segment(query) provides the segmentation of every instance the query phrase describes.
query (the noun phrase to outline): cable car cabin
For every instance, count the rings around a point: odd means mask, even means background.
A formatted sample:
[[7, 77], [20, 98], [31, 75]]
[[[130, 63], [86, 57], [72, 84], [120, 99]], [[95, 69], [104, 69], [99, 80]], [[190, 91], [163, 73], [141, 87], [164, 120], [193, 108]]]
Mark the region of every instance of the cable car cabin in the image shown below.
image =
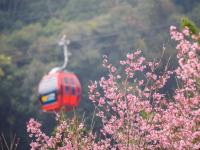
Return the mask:
[[39, 91], [38, 89], [39, 95], [39, 99], [42, 105], [43, 112], [44, 111], [58, 111], [64, 106], [66, 111], [69, 111], [78, 106], [80, 101], [81, 95], [81, 85], [78, 79], [74, 73], [70, 72], [68, 72], [61, 71], [53, 74], [49, 74], [45, 76], [44, 76], [39, 85]]

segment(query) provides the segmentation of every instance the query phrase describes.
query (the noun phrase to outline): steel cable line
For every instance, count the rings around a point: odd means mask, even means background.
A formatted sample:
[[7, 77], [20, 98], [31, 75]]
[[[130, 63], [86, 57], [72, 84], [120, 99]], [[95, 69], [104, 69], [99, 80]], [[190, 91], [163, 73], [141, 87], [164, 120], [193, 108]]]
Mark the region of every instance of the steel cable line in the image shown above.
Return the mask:
[[[131, 6], [130, 4], [126, 3], [121, 3], [120, 5], [99, 7], [100, 6], [94, 7], [89, 8], [91, 9], [86, 9], [78, 10], [76, 9], [71, 11], [71, 10], [68, 12], [71, 16], [71, 14], [74, 15], [86, 14], [88, 13], [95, 14], [90, 12], [95, 11], [96, 11], [100, 9], [101, 10], [105, 11], [105, 9], [114, 8], [121, 8], [125, 6]], [[60, 19], [62, 21], [66, 20], [65, 17], [62, 16], [62, 14], [57, 13], [59, 14], [53, 13], [55, 14], [50, 14], [49, 10], [48, 13], [48, 14], [43, 15], [42, 18], [40, 17], [42, 16], [37, 16], [27, 17], [27, 15], [23, 14], [25, 13], [21, 14], [17, 13], [16, 18], [18, 18], [18, 19], [15, 20], [22, 20], [20, 19], [19, 19], [19, 17], [24, 19], [26, 21], [33, 21], [35, 20], [47, 18], [55, 18], [55, 17]], [[49, 7], [49, 4], [46, 6]], [[12, 24], [13, 26], [16, 24]]]
[[[72, 14], [74, 15], [75, 14], [84, 14], [91, 13], [93, 11], [101, 10], [102, 8], [102, 11], [106, 11], [103, 9], [116, 8], [114, 9], [119, 8], [123, 8], [125, 6], [132, 6], [126, 3], [121, 3], [121, 5], [114, 6], [98, 7], [100, 6], [94, 7], [89, 8], [91, 9], [84, 9], [80, 10], [82, 9], [78, 10], [76, 9], [72, 11], [71, 10], [67, 13]], [[41, 18], [42, 17], [41, 16], [27, 17], [27, 14], [26, 16], [23, 12], [23, 14], [17, 14], [17, 16], [22, 18], [22, 17], [26, 20], [32, 20], [30, 19], [36, 20]], [[59, 19], [60, 15], [61, 14], [51, 14], [48, 12], [49, 13], [42, 16], [43, 18], [45, 18], [54, 17], [58, 17]], [[61, 18], [63, 18], [62, 16]]]
[[[80, 40], [80, 38], [73, 38], [70, 40], [71, 42], [82, 43], [89, 41], [89, 42], [98, 40], [98, 39], [110, 37], [115, 36], [126, 35], [122, 33], [124, 32], [122, 31], [116, 31], [118, 32], [113, 32], [107, 33], [103, 35], [95, 36], [88, 36], [85, 38]], [[152, 32], [156, 32], [154, 31], [160, 29], [167, 27], [170, 27], [166, 25], [162, 25], [164, 26], [159, 26], [152, 28], [151, 28], [151, 32], [148, 32], [150, 35], [151, 33]], [[41, 44], [38, 46], [43, 47], [49, 47], [55, 45], [57, 45], [57, 40], [55, 40], [55, 44], [50, 45], [48, 44]], [[109, 47], [107, 48], [111, 47], [118, 46], [116, 45], [120, 46], [120, 44], [104, 44], [103, 48], [104, 46], [104, 48]], [[28, 55], [27, 56], [15, 59], [17, 61], [24, 60], [28, 58], [32, 58], [32, 56], [28, 56], [32, 54], [30, 54]], [[93, 48], [97, 48], [99, 47], [94, 47], [93, 45]], [[78, 36], [78, 35], [79, 34], [75, 35]], [[123, 42], [125, 42], [124, 40]]]
[[[116, 48], [121, 51], [122, 50], [136, 50], [136, 49], [133, 44], [132, 42], [127, 42], [125, 39], [123, 42], [122, 40], [120, 44], [105, 44], [102, 46], [100, 46], [101, 48], [93, 46], [92, 48], [94, 49], [107, 50], [110, 48], [110, 49], [114, 47], [118, 47]], [[30, 59], [34, 57], [33, 55], [31, 56], [32, 55], [27, 55], [27, 56], [17, 59], [15, 59], [15, 62], [19, 62]], [[45, 58], [46, 56], [46, 54], [44, 53], [40, 55], [41, 57], [39, 58]], [[164, 45], [168, 44], [169, 43], [169, 39], [170, 38], [166, 39], [166, 43]], [[54, 56], [57, 54], [52, 55]], [[85, 48], [80, 48], [83, 49]]]
[[[103, 38], [111, 37], [113, 36], [122, 35], [124, 31], [115, 31], [117, 32], [104, 33], [103, 35], [91, 36], [85, 36], [84, 39], [76, 38], [71, 38], [70, 41], [72, 42], [81, 43], [89, 41], [93, 41]], [[151, 33], [155, 32], [155, 30], [156, 30], [169, 27], [168, 25], [161, 25], [163, 26], [159, 26], [151, 28], [151, 30], [149, 33], [148, 31], [149, 37]], [[40, 44], [41, 47], [47, 47], [52, 46], [48, 44]], [[53, 44], [52, 45], [56, 45], [58, 41], [57, 38], [54, 38], [55, 43]], [[75, 37], [80, 36], [79, 34], [75, 34], [77, 35], [72, 35]], [[121, 27], [128, 27], [125, 25], [123, 26]], [[129, 30], [127, 30], [125, 31], [129, 32]], [[98, 34], [103, 34], [101, 33], [100, 33]], [[119, 28], [118, 30], [120, 30]]]
[[[104, 35], [90, 36], [85, 36], [84, 39], [79, 40], [81, 39], [79, 38], [73, 38], [69, 41], [76, 42], [80, 42], [78, 43], [90, 41], [103, 38], [110, 37], [117, 35], [119, 35], [123, 33], [125, 31], [120, 31], [120, 28], [129, 27], [126, 25], [124, 25], [122, 26], [119, 28], [118, 27], [118, 31], [107, 33], [102, 34]], [[152, 28], [151, 29], [150, 33], [149, 31], [148, 33], [150, 34], [154, 32], [156, 31], [154, 30], [156, 30], [169, 27], [168, 25], [164, 25], [160, 26], [155, 26]], [[45, 47], [52, 46], [48, 44], [40, 44], [40, 46]], [[55, 41], [55, 44], [51, 44], [53, 45], [56, 45], [58, 41], [58, 39], [56, 38], [52, 39]], [[81, 34], [77, 34], [73, 35], [73, 37], [81, 36], [79, 35]], [[127, 30], [126, 30], [126, 31], [130, 32]], [[103, 33], [98, 33], [101, 34]]]
[[[128, 43], [125, 43], [121, 44], [111, 44], [113, 45], [110, 44], [103, 46], [104, 47], [100, 49], [107, 49], [113, 47], [123, 47], [123, 50], [127, 50], [134, 49], [134, 46], [130, 44], [130, 46]], [[33, 58], [35, 57], [33, 56], [27, 56], [22, 58], [16, 59], [13, 61], [16, 63], [26, 60]], [[41, 57], [44, 58], [46, 57], [46, 54], [42, 53], [44, 54], [39, 55], [41, 56], [40, 59]]]

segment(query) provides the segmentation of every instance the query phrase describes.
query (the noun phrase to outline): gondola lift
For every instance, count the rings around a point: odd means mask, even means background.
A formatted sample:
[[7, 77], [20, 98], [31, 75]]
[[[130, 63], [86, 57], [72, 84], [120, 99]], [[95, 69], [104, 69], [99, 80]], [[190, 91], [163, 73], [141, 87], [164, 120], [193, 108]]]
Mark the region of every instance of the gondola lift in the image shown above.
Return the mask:
[[39, 84], [38, 92], [39, 96], [39, 100], [41, 103], [43, 112], [44, 111], [60, 111], [63, 107], [65, 111], [68, 111], [72, 110], [78, 106], [80, 102], [82, 89], [81, 90], [81, 85], [79, 80], [76, 75], [72, 72], [70, 72], [65, 69], [68, 63], [68, 58], [70, 54], [68, 50], [69, 41], [67, 40], [65, 34], [61, 40], [60, 39], [59, 45], [64, 47], [64, 62], [63, 66], [53, 68], [48, 74], [43, 77]]

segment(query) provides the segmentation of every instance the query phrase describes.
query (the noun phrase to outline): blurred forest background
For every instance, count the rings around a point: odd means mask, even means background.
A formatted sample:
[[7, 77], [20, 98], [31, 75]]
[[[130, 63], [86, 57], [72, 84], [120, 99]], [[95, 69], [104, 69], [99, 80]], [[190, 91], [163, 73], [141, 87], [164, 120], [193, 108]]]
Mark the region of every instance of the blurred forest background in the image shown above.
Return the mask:
[[[169, 56], [173, 56], [176, 52], [170, 39], [169, 32], [170, 25], [174, 25], [179, 26], [182, 17], [187, 16], [200, 27], [200, 0], [0, 0], [0, 134], [4, 134], [9, 142], [15, 133], [20, 139], [19, 149], [28, 149], [28, 145], [29, 141], [26, 133], [26, 123], [30, 117], [38, 118], [44, 124], [44, 128], [48, 131], [54, 126], [53, 115], [49, 113], [43, 113], [40, 109], [40, 104], [37, 99], [37, 87], [39, 82], [43, 75], [53, 67], [63, 64], [63, 51], [57, 44], [62, 35], [66, 34], [68, 38], [71, 42], [69, 48], [72, 54], [69, 65], [67, 69], [76, 73], [80, 79], [83, 87], [83, 96], [80, 106], [77, 110], [78, 114], [85, 114], [89, 123], [94, 108], [88, 99], [88, 85], [91, 80], [97, 80], [106, 73], [101, 64], [102, 60], [102, 55], [106, 54], [113, 63], [117, 64], [119, 60], [123, 58], [129, 50], [143, 49], [145, 57], [149, 59], [160, 58], [164, 44], [166, 48], [166, 53], [163, 61], [167, 60]], [[176, 60], [172, 59], [172, 64], [176, 65]]]

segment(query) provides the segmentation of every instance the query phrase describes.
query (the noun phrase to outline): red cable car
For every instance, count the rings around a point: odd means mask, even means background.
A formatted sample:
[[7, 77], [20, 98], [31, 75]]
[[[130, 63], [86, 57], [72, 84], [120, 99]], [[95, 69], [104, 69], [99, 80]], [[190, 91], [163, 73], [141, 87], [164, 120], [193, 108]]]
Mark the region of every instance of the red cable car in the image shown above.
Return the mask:
[[75, 74], [71, 72], [59, 71], [58, 72], [44, 76], [39, 85], [39, 90], [38, 88], [39, 95], [39, 99], [42, 105], [42, 110], [45, 111], [57, 111], [64, 107], [66, 111], [69, 111], [78, 106], [80, 102], [81, 94], [81, 85], [78, 79]]
[[62, 108], [64, 107], [65, 111], [69, 111], [78, 106], [80, 102], [81, 94], [81, 85], [78, 79], [74, 73], [70, 72], [64, 71], [68, 63], [68, 58], [70, 55], [69, 51], [68, 53], [68, 48], [67, 46], [69, 45], [70, 41], [66, 40], [66, 35], [64, 35], [62, 39], [59, 41], [59, 45], [64, 47], [64, 62], [63, 66], [54, 68], [45, 76], [43, 78], [40, 82], [38, 91], [39, 95], [39, 99], [42, 105], [43, 112], [44, 111], [58, 111]]

